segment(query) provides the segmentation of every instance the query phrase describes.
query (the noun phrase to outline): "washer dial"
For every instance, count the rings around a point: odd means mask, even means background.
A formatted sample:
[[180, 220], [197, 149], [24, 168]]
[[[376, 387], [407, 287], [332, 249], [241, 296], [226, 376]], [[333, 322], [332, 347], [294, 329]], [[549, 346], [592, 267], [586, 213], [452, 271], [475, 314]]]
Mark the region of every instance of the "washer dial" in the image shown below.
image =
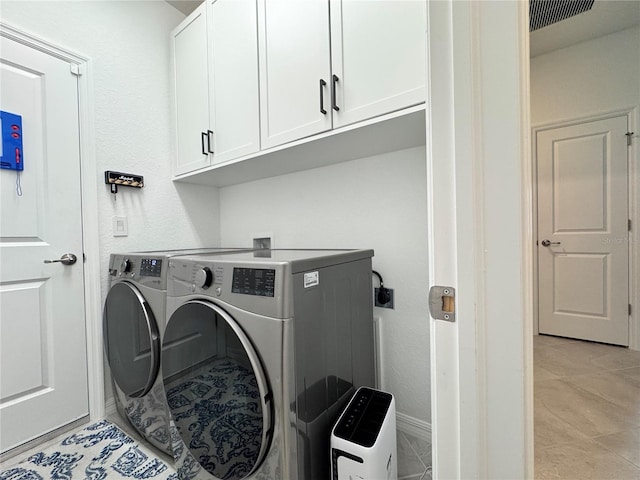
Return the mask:
[[196, 272], [195, 281], [198, 286], [205, 289], [209, 288], [213, 282], [213, 273], [209, 267], [203, 267]]

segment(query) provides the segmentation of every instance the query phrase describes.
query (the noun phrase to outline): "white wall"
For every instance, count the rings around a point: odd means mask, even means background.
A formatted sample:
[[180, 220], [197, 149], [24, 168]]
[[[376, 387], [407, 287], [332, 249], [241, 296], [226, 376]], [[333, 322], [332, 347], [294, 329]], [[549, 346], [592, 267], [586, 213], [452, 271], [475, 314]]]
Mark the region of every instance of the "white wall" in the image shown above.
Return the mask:
[[[102, 299], [106, 296], [108, 260], [111, 252], [219, 245], [219, 210], [218, 191], [214, 188], [172, 183], [170, 179], [173, 138], [170, 89], [170, 53], [169, 32], [183, 19], [183, 15], [165, 2], [151, 1], [76, 1], [67, 2], [3, 1], [1, 6], [2, 22], [73, 52], [91, 59], [91, 72], [93, 107], [98, 198], [100, 268]], [[140, 190], [121, 187], [115, 199], [104, 182], [104, 170], [112, 170], [144, 175], [145, 187]], [[112, 237], [112, 219], [113, 215], [127, 216], [129, 237]], [[108, 375], [105, 382], [107, 398], [112, 395]]]
[[[374, 314], [383, 318], [385, 388], [397, 395], [397, 411], [429, 423], [430, 417], [427, 259], [425, 155], [423, 147], [222, 189], [170, 182], [170, 165], [173, 140], [170, 100], [169, 32], [185, 17], [163, 1], [1, 1], [2, 21], [92, 60], [98, 197], [102, 292], [106, 294], [108, 254], [114, 251], [218, 245], [249, 245], [253, 232], [274, 232], [276, 247], [374, 248], [373, 266], [384, 276], [385, 285], [395, 290], [395, 310], [375, 309]], [[102, 178], [103, 170], [116, 170], [144, 175], [146, 185], [141, 191], [122, 188], [114, 200]], [[112, 215], [127, 215], [130, 236], [114, 238], [112, 234]]]
[[543, 123], [582, 117], [628, 107], [640, 104], [640, 27], [629, 29], [532, 58], [531, 63], [531, 117], [533, 126]]
[[[174, 184], [170, 181], [173, 138], [170, 92], [170, 66], [169, 33], [185, 16], [163, 1], [43, 1], [2, 1], [2, 21], [26, 32], [91, 59], [94, 108], [98, 196], [101, 272], [103, 299], [106, 290], [108, 257], [111, 252], [147, 249], [177, 248], [207, 245], [219, 245], [218, 194], [216, 189], [192, 185]], [[106, 169], [144, 175], [145, 186], [142, 190], [121, 188], [115, 199], [104, 183], [103, 173]], [[129, 237], [112, 237], [112, 215], [128, 216]]]
[[373, 268], [383, 276], [386, 287], [395, 289], [395, 310], [374, 308], [374, 315], [381, 317], [383, 328], [383, 352], [384, 388], [396, 395], [397, 411], [426, 422], [430, 422], [428, 282], [425, 152], [424, 146], [220, 189], [221, 234], [222, 244], [250, 246], [253, 233], [273, 232], [275, 248], [374, 248]]

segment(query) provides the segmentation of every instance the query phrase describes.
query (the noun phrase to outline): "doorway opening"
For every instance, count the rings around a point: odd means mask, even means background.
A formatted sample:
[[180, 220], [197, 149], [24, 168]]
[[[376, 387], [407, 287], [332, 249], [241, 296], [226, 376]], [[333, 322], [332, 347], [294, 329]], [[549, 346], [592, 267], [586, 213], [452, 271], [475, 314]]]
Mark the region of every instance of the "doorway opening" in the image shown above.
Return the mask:
[[[534, 193], [549, 194], [550, 202], [534, 201], [534, 243], [546, 240], [548, 244], [534, 246], [534, 318], [540, 319], [534, 326], [534, 366], [534, 392], [535, 478], [543, 478], [552, 470], [564, 478], [637, 478], [640, 474], [640, 417], [640, 383], [635, 375], [640, 369], [640, 347], [637, 316], [633, 310], [640, 300], [638, 293], [639, 252], [636, 228], [639, 214], [638, 141], [634, 136], [638, 129], [640, 53], [640, 5], [636, 2], [595, 2], [592, 11], [531, 33], [530, 76], [530, 94], [533, 158]], [[571, 159], [563, 163], [563, 154], [596, 138], [578, 130], [618, 117], [621, 124], [608, 132], [600, 146], [601, 160], [611, 153], [613, 137], [620, 136], [625, 165], [618, 172], [618, 183], [606, 182], [604, 176], [612, 174], [612, 164], [580, 165], [571, 173]], [[618, 252], [618, 264], [613, 261], [614, 251], [596, 254], [583, 244], [574, 251], [570, 244], [572, 235], [587, 237], [594, 226], [577, 225], [578, 220], [601, 218], [599, 247], [609, 245]], [[614, 310], [618, 318], [618, 338], [611, 338], [612, 322], [605, 322], [604, 336], [597, 335], [597, 327], [580, 322], [580, 317], [603, 318]], [[594, 202], [605, 189], [615, 195], [628, 191], [627, 200], [607, 200], [600, 211]], [[603, 287], [616, 290], [614, 297], [580, 284], [598, 276]], [[571, 189], [545, 192], [549, 182], [557, 182], [564, 176], [569, 181]], [[542, 159], [538, 142], [541, 138], [550, 144], [545, 147], [552, 160]], [[551, 175], [545, 179], [539, 163], [550, 161]], [[603, 224], [618, 215], [618, 227]], [[567, 208], [573, 201], [578, 213], [568, 214]], [[557, 280], [564, 283], [549, 287], [550, 294], [541, 291]], [[560, 315], [551, 321], [545, 317], [551, 311]], [[544, 214], [553, 228], [544, 230]], [[618, 277], [607, 275], [615, 266]], [[594, 268], [596, 256], [600, 259], [600, 268]], [[553, 202], [564, 202], [561, 208]], [[543, 304], [550, 301], [553, 309]], [[590, 181], [590, 186], [579, 192]]]

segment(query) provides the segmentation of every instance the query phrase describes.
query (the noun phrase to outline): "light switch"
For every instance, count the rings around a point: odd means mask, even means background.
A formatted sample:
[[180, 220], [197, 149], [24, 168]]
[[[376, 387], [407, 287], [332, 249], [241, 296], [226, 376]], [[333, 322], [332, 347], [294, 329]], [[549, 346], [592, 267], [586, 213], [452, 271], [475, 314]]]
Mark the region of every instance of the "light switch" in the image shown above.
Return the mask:
[[124, 236], [128, 236], [128, 225], [126, 216], [112, 216], [113, 226], [113, 236], [115, 237]]

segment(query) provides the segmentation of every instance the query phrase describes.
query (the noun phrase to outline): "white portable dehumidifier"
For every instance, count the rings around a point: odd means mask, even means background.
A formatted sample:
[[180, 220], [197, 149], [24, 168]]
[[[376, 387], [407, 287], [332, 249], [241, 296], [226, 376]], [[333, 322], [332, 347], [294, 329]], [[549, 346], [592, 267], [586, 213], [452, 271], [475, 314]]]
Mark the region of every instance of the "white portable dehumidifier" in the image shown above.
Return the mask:
[[357, 391], [338, 420], [332, 431], [331, 440], [331, 448], [332, 480], [397, 480], [397, 453], [395, 400], [392, 394], [362, 386]]

